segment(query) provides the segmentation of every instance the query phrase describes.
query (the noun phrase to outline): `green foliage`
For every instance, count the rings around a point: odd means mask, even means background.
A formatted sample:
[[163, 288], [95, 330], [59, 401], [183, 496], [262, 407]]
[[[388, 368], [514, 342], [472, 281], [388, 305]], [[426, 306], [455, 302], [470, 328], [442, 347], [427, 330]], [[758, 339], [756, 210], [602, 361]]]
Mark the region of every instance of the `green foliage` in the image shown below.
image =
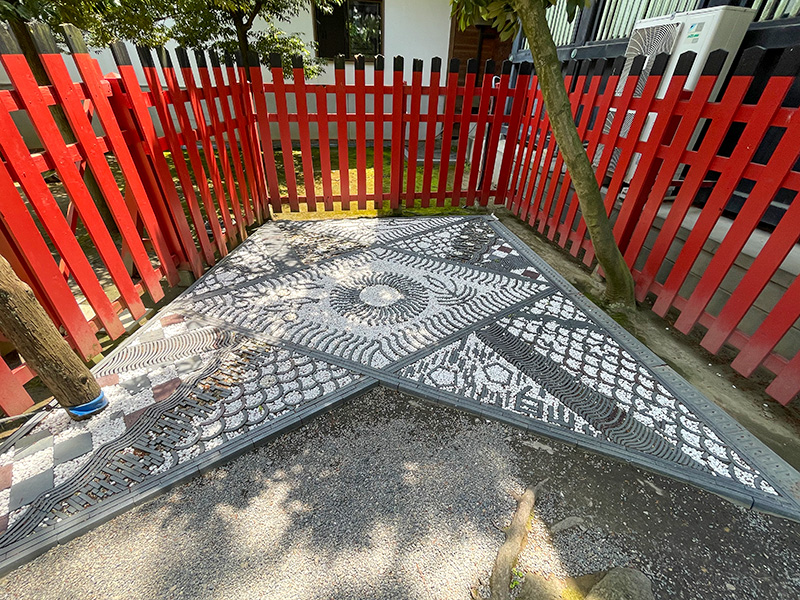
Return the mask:
[[[51, 25], [56, 32], [59, 23], [69, 22], [87, 32], [89, 45], [103, 47], [113, 42], [123, 40], [137, 44], [155, 47], [172, 40], [187, 48], [196, 50], [211, 49], [237, 51], [254, 50], [263, 61], [267, 62], [271, 53], [280, 53], [284, 58], [284, 71], [291, 76], [291, 56], [296, 55], [303, 56], [306, 76], [314, 77], [322, 71], [322, 62], [314, 57], [315, 44], [306, 44], [298, 34], [286, 32], [279, 26], [314, 4], [321, 10], [328, 11], [343, 0], [0, 0], [0, 18], [27, 21], [42, 21]], [[257, 18], [266, 22], [266, 28], [252, 29]]]
[[[451, 14], [457, 21], [459, 27], [463, 30], [469, 26], [484, 21], [489, 23], [499, 32], [501, 40], [506, 40], [515, 36], [519, 28], [519, 22], [517, 13], [512, 1], [508, 0], [450, 0], [451, 8]], [[567, 0], [566, 9], [570, 23], [574, 18], [578, 9], [589, 6], [591, 0]], [[554, 7], [559, 0], [526, 0], [532, 2], [543, 2], [546, 8]]]

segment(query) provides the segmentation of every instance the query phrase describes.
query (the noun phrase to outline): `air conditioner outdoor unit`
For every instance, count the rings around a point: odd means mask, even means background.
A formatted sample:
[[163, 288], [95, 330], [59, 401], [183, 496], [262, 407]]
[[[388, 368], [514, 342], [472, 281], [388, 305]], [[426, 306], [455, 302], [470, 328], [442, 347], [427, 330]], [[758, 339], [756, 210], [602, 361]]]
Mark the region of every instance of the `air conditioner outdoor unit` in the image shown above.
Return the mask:
[[[719, 49], [728, 50], [728, 56], [712, 94], [713, 99], [721, 87], [756, 11], [752, 9], [729, 6], [720, 6], [693, 11], [679, 13], [642, 20], [635, 24], [625, 54], [626, 61], [621, 74], [616, 92], [620, 94], [624, 86], [634, 58], [643, 55], [647, 58], [636, 88], [636, 94], [641, 95], [656, 56], [661, 53], [670, 53], [670, 58], [657, 93], [656, 98], [664, 98], [680, 56], [687, 51], [694, 51], [697, 55], [683, 89], [689, 91], [695, 88], [710, 53]], [[655, 120], [655, 113], [650, 113], [640, 135], [641, 140], [647, 140]], [[620, 135], [625, 136], [629, 132], [635, 112], [627, 111]], [[629, 183], [638, 163], [638, 157], [634, 157], [624, 177], [625, 183]], [[610, 130], [615, 111], [611, 110], [607, 116], [604, 128], [606, 133]], [[618, 148], [610, 163], [609, 172], [613, 172], [618, 158]], [[700, 123], [695, 136], [699, 136]]]

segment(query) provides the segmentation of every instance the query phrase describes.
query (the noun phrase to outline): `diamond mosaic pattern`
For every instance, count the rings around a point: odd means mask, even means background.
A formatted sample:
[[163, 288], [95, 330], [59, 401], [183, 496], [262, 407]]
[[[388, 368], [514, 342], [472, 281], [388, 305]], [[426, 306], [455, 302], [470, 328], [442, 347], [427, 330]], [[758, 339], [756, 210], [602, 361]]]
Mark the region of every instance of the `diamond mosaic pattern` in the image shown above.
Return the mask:
[[268, 223], [94, 369], [110, 403], [105, 412], [84, 422], [74, 422], [56, 408], [0, 448], [0, 569], [18, 559], [20, 547], [31, 556], [55, 539], [67, 538], [80, 528], [72, 523], [97, 523], [134, 502], [233, 456], [328, 407], [378, 383], [506, 421], [624, 459], [774, 512], [800, 519], [800, 477], [584, 299], [494, 219], [487, 217], [441, 217], [437, 218], [288, 222]]

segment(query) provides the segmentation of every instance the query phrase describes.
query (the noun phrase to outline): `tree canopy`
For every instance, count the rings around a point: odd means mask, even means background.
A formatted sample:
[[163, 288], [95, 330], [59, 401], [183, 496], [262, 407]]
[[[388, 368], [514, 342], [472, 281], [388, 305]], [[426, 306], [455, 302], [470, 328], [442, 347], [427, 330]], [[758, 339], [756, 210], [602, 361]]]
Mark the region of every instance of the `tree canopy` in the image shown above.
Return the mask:
[[[273, 52], [283, 55], [285, 68], [290, 72], [292, 56], [302, 55], [307, 76], [311, 77], [321, 73], [322, 61], [315, 56], [313, 43], [307, 45], [298, 34], [285, 31], [282, 26], [314, 4], [318, 10], [328, 11], [343, 0], [0, 0], [0, 18], [21, 21], [41, 21], [49, 24], [57, 31], [56, 26], [67, 21], [87, 32], [89, 45], [104, 47], [113, 42], [122, 40], [153, 47], [160, 46], [171, 40], [189, 49], [210, 49], [241, 52], [245, 58], [252, 49], [265, 61]], [[254, 28], [259, 18], [264, 22], [260, 27]]]
[[[498, 31], [502, 40], [506, 40], [516, 35], [520, 26], [519, 16], [513, 2], [506, 0], [451, 0], [452, 15], [456, 18], [459, 26], [463, 29], [481, 20], [489, 22], [494, 29]], [[578, 9], [588, 6], [592, 0], [567, 0], [566, 7], [569, 21], [573, 20]], [[559, 0], [529, 0], [541, 2], [547, 7], [556, 5]]]

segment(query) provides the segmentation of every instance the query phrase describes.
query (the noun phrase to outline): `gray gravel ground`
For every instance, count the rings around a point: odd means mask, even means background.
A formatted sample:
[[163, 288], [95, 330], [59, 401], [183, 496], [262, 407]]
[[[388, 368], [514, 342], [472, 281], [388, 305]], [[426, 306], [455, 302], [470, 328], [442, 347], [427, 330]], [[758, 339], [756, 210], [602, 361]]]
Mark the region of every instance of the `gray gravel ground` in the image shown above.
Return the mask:
[[[800, 525], [741, 509], [715, 496], [623, 464], [448, 409], [428, 405], [379, 388], [316, 419], [312, 423], [121, 516], [66, 545], [58, 547], [0, 580], [0, 597], [44, 600], [74, 598], [330, 599], [381, 598], [468, 599], [471, 585], [483, 589], [515, 504], [508, 492], [551, 478], [537, 504], [536, 518], [520, 567], [548, 575], [578, 575], [622, 565], [638, 567], [651, 577], [656, 598], [797, 598], [800, 594]], [[569, 516], [578, 524], [551, 537], [547, 528]]]

